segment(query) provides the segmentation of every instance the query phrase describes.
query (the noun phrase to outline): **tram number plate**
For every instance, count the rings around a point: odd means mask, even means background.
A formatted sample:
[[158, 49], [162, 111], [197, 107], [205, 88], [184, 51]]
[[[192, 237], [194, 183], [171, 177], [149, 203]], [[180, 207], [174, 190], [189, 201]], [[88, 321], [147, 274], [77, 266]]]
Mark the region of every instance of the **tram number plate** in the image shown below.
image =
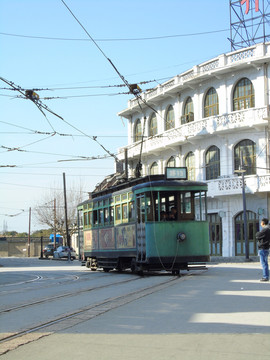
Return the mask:
[[187, 167], [166, 167], [166, 178], [169, 179], [177, 179], [186, 180], [187, 178]]

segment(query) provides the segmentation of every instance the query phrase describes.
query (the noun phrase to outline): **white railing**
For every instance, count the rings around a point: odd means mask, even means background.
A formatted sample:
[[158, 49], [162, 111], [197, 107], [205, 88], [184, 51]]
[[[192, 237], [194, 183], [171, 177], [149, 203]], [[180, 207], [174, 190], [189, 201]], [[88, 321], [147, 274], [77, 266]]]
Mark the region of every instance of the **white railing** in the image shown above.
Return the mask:
[[[181, 86], [193, 79], [199, 77], [207, 72], [211, 72], [217, 70], [233, 63], [244, 61], [248, 62], [251, 58], [255, 58], [262, 57], [263, 54], [267, 54], [269, 44], [259, 44], [254, 46], [233, 52], [233, 53], [224, 54], [216, 58], [209, 60], [209, 61], [194, 67], [194, 68], [183, 73], [161, 85], [145, 93], [141, 94], [141, 96], [144, 100], [148, 100], [160, 95], [172, 88]], [[136, 98], [129, 101], [129, 106], [130, 108], [138, 106], [138, 102]]]
[[[211, 196], [223, 196], [237, 194], [242, 194], [242, 177], [236, 177], [232, 174], [229, 178], [210, 180], [206, 181], [208, 184], [208, 189]], [[265, 175], [261, 176], [255, 175], [249, 175], [245, 177], [245, 192], [248, 193], [263, 192], [270, 191], [270, 175]]]
[[[156, 150], [160, 151], [166, 146], [177, 144], [180, 145], [184, 143], [189, 139], [210, 135], [214, 133], [219, 133], [237, 128], [251, 127], [260, 124], [266, 124], [266, 120], [263, 119], [267, 117], [267, 107], [255, 108], [237, 111], [227, 114], [215, 116], [188, 123], [164, 132], [162, 134], [151, 137], [144, 140], [143, 148], [143, 152], [150, 152]], [[129, 157], [137, 156], [139, 154], [141, 145], [134, 143], [127, 147], [129, 152]]]

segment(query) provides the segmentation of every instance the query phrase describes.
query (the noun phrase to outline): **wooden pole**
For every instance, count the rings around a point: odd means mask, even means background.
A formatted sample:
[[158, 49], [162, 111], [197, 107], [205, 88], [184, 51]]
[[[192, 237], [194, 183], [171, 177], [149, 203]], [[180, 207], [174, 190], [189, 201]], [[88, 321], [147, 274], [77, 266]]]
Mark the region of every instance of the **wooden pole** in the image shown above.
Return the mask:
[[28, 239], [28, 257], [30, 257], [30, 244], [31, 240], [30, 236], [31, 224], [31, 206], [29, 209], [29, 224]]

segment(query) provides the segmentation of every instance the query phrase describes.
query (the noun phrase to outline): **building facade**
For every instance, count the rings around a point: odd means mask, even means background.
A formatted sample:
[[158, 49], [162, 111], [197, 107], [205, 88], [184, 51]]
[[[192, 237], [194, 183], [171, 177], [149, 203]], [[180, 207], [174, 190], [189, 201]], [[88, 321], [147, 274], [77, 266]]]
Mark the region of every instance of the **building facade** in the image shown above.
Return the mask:
[[143, 176], [150, 174], [163, 174], [166, 167], [188, 167], [188, 179], [208, 182], [208, 215], [210, 235], [209, 243], [211, 255], [230, 257], [245, 254], [242, 178], [236, 170], [244, 170], [246, 205], [246, 218], [249, 255], [257, 255], [255, 234], [258, 230], [261, 217], [270, 217], [269, 113], [269, 81], [270, 43], [264, 43], [219, 56], [178, 75], [153, 89], [143, 93], [130, 100], [126, 109], [120, 112], [119, 116], [126, 118], [128, 122], [128, 146], [119, 149], [118, 159], [125, 161], [125, 152], [128, 159], [128, 177], [134, 177], [137, 164], [141, 160]]

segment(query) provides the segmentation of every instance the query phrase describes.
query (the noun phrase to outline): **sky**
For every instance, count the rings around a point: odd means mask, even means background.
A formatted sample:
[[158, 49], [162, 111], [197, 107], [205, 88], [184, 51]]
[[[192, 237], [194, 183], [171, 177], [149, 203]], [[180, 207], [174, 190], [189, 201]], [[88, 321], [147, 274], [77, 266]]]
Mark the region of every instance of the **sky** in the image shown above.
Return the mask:
[[[121, 0], [34, 0], [0, 0], [0, 77], [12, 83], [23, 92], [28, 89], [35, 89], [43, 105], [53, 112], [42, 109], [44, 113], [30, 100], [24, 98], [18, 90], [12, 90], [11, 86], [0, 79], [0, 233], [4, 230], [22, 232], [31, 232], [45, 227], [35, 218], [35, 207], [53, 201], [53, 190], [63, 191], [63, 173], [65, 177], [67, 191], [84, 190], [84, 201], [97, 184], [114, 171], [114, 158], [108, 154], [116, 154], [120, 147], [127, 145], [127, 120], [116, 115], [126, 108], [128, 100], [132, 98], [119, 75], [120, 73], [129, 84], [147, 82], [141, 86], [142, 90], [147, 90], [193, 67], [221, 54], [230, 52], [230, 13], [229, 0], [139, 0], [135, 1]], [[72, 15], [68, 8], [72, 11], [77, 20]]]

